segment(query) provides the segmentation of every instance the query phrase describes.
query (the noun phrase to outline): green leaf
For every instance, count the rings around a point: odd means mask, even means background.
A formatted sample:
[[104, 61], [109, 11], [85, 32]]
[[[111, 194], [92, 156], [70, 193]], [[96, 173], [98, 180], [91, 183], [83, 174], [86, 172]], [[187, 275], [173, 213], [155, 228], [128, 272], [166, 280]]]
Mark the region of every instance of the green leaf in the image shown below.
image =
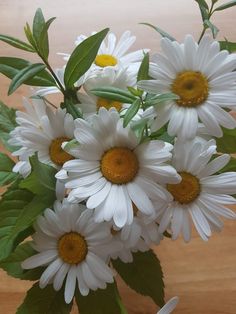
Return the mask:
[[37, 195], [43, 195], [47, 190], [47, 193], [53, 193], [55, 192], [55, 188], [56, 182], [55, 175], [57, 171], [54, 167], [45, 164], [40, 162], [37, 157], [36, 155], [29, 158], [30, 161], [32, 169], [31, 174], [20, 183], [20, 187], [26, 189], [27, 189]]
[[27, 38], [29, 42], [34, 48], [36, 51], [38, 47], [37, 48], [37, 44], [34, 37], [30, 27], [28, 23], [27, 22], [24, 28], [24, 31]]
[[227, 41], [227, 40], [223, 41], [219, 41], [221, 50], [226, 50], [230, 52], [231, 53], [235, 52], [236, 50], [236, 43]]
[[120, 297], [115, 283], [111, 284], [108, 284], [106, 289], [99, 289], [95, 291], [90, 291], [88, 295], [84, 297], [80, 294], [78, 290], [77, 290], [75, 295], [78, 308], [80, 314], [117, 314], [127, 314], [123, 305], [122, 305]]
[[17, 177], [18, 176], [16, 173], [12, 172], [12, 168], [13, 168], [15, 164], [13, 160], [11, 159], [6, 155], [2, 153], [0, 153], [0, 186], [3, 186], [13, 182]]
[[223, 130], [223, 137], [219, 138], [216, 139], [217, 146], [217, 150], [222, 153], [227, 153], [231, 154], [232, 153], [236, 153], [236, 129], [230, 130], [231, 129], [222, 128]]
[[41, 8], [38, 8], [36, 11], [33, 22], [33, 36], [38, 46], [39, 46], [40, 38], [40, 37], [45, 25], [45, 21]]
[[204, 23], [205, 26], [211, 29], [211, 30], [213, 37], [213, 38], [217, 38], [216, 37], [219, 31], [219, 29], [213, 24], [208, 20], [205, 20]]
[[113, 266], [128, 286], [137, 292], [145, 296], [150, 296], [157, 305], [161, 307], [165, 304], [164, 299], [164, 288], [163, 275], [160, 263], [158, 259], [151, 249], [145, 253], [141, 252], [133, 253], [133, 263], [124, 263], [119, 259], [112, 261]]
[[49, 53], [49, 45], [48, 34], [48, 30], [51, 24], [55, 19], [55, 17], [51, 18], [50, 18], [45, 24], [40, 35], [39, 41], [38, 43], [39, 51], [44, 58], [48, 59]]
[[216, 8], [215, 11], [219, 11], [224, 10], [228, 8], [232, 7], [236, 5], [236, 0], [235, 0], [228, 2]]
[[136, 135], [140, 142], [142, 140], [144, 132], [147, 126], [148, 119], [141, 119], [138, 121], [136, 121], [133, 123], [131, 125], [132, 130], [134, 131]]
[[[0, 57], [0, 72], [9, 78], [12, 79], [22, 70], [27, 67], [31, 65], [31, 63], [23, 59], [11, 57]], [[32, 78], [24, 82], [24, 84], [34, 86], [56, 86], [56, 84], [54, 80], [50, 74], [45, 70], [42, 70], [42, 71]]]
[[206, 2], [204, 1], [206, 0], [194, 0], [198, 3], [201, 14], [202, 19], [203, 23], [206, 19], [207, 21], [209, 17], [209, 8]]
[[140, 24], [148, 26], [152, 28], [156, 31], [163, 37], [165, 37], [172, 41], [176, 41], [176, 39], [166, 32], [160, 28], [149, 23], [140, 23]]
[[173, 93], [167, 93], [163, 94], [157, 95], [153, 97], [146, 100], [145, 102], [145, 106], [147, 107], [154, 106], [165, 101], [175, 100], [179, 99], [179, 96]]
[[72, 308], [72, 304], [66, 304], [64, 300], [64, 287], [59, 291], [55, 291], [52, 285], [49, 285], [43, 289], [40, 288], [38, 283], [35, 283], [32, 288], [28, 291], [23, 303], [17, 310], [16, 314], [69, 314]]
[[199, 5], [200, 7], [200, 5], [206, 9], [209, 10], [209, 7], [206, 1], [204, 0], [195, 0]]
[[35, 76], [44, 69], [45, 69], [46, 66], [44, 64], [38, 63], [36, 64], [32, 64], [18, 72], [14, 77], [9, 87], [8, 94], [9, 95], [11, 95], [16, 89], [27, 81]]
[[36, 254], [36, 251], [32, 248], [31, 243], [32, 242], [27, 242], [20, 245], [5, 259], [0, 262], [0, 267], [7, 272], [8, 275], [17, 278], [24, 280], [34, 280], [32, 281], [38, 280], [41, 276], [44, 269], [43, 267], [39, 267], [31, 270], [26, 270], [22, 269], [21, 264], [23, 261], [35, 254]]
[[72, 53], [67, 63], [65, 70], [64, 76], [64, 80], [66, 88], [71, 88], [76, 81], [89, 69], [95, 58], [102, 42], [110, 29], [107, 28], [91, 36], [78, 45]]
[[12, 36], [2, 35], [0, 33], [0, 40], [7, 43], [12, 46], [17, 48], [23, 50], [30, 52], [36, 52], [34, 48], [30, 45], [18, 39], [11, 37]]
[[15, 114], [16, 110], [8, 107], [1, 102], [0, 103], [0, 140], [3, 144], [9, 151], [13, 151], [16, 150], [16, 147], [12, 147], [12, 146], [8, 144], [9, 136], [10, 138], [9, 134], [17, 125], [16, 121], [15, 120]]
[[127, 86], [127, 88], [132, 95], [136, 97], [141, 97], [143, 94], [143, 90], [141, 90], [137, 88], [137, 89], [133, 87], [129, 86]]
[[66, 108], [66, 111], [71, 114], [74, 119], [81, 118], [83, 117], [81, 116], [83, 116], [81, 111], [78, 105], [74, 104], [74, 102], [70, 99], [65, 98], [64, 104], [63, 102], [61, 105], [61, 109]]
[[147, 53], [145, 54], [139, 69], [137, 77], [137, 81], [144, 80], [148, 80], [149, 78], [149, 53]]
[[136, 99], [133, 103], [128, 109], [125, 114], [123, 121], [123, 127], [126, 127], [132, 119], [137, 113], [140, 107], [141, 103], [140, 99]]
[[108, 99], [114, 101], [118, 101], [122, 103], [133, 103], [136, 99], [137, 98], [127, 91], [117, 88], [109, 86], [107, 87], [102, 87], [90, 90], [90, 92], [97, 96], [98, 97]]

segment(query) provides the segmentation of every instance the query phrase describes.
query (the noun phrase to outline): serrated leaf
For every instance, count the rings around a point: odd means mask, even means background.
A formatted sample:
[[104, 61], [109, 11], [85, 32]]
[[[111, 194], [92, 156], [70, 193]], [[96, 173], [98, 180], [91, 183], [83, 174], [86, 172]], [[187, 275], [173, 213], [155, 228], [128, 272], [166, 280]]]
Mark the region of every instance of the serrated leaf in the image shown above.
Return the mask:
[[[0, 57], [0, 72], [9, 78], [12, 79], [19, 73], [19, 71], [31, 65], [31, 63], [26, 60], [18, 58], [10, 57]], [[34, 86], [56, 86], [56, 84], [54, 80], [50, 74], [45, 70], [42, 70], [42, 71], [32, 78], [24, 82], [24, 84]]]
[[38, 63], [36, 64], [32, 64], [21, 70], [15, 75], [9, 87], [8, 94], [9, 95], [11, 95], [14, 91], [28, 80], [32, 78], [46, 68], [45, 64]]
[[145, 54], [140, 66], [137, 77], [137, 81], [144, 80], [148, 80], [149, 78], [149, 53], [147, 53]]
[[231, 53], [235, 52], [236, 50], [236, 43], [225, 40], [226, 41], [219, 41], [220, 45], [220, 49], [222, 50], [226, 50], [230, 52]]
[[39, 41], [38, 44], [39, 50], [41, 54], [44, 58], [48, 59], [49, 53], [49, 45], [48, 34], [48, 30], [51, 24], [55, 19], [55, 17], [51, 18], [45, 23], [45, 24], [40, 35]]
[[179, 96], [173, 93], [164, 93], [166, 94], [155, 95], [154, 97], [148, 98], [145, 102], [145, 106], [147, 107], [154, 106], [160, 103], [162, 103], [166, 101], [175, 100], [179, 99]]
[[0, 103], [0, 140], [3, 144], [9, 151], [13, 151], [16, 150], [16, 147], [12, 147], [12, 146], [8, 144], [9, 137], [9, 133], [17, 126], [15, 119], [15, 114], [16, 110], [8, 107], [1, 102]]
[[217, 150], [222, 153], [227, 153], [231, 154], [232, 153], [236, 153], [236, 129], [231, 130], [223, 128], [223, 137], [219, 138], [216, 139], [217, 146]]
[[145, 296], [150, 296], [157, 305], [161, 307], [165, 304], [164, 299], [164, 288], [163, 275], [160, 263], [158, 259], [151, 249], [145, 253], [141, 252], [133, 253], [133, 263], [124, 263], [119, 259], [112, 261], [113, 266], [128, 286], [137, 292]]
[[89, 69], [95, 58], [102, 42], [106, 36], [109, 30], [108, 28], [107, 28], [91, 36], [78, 45], [72, 53], [68, 61], [65, 69], [64, 78], [65, 87], [69, 88], [73, 87], [74, 83]]
[[124, 116], [123, 123], [123, 127], [126, 127], [132, 119], [137, 113], [140, 107], [141, 103], [140, 99], [136, 99], [130, 107], [129, 107]]
[[16, 314], [69, 314], [72, 308], [72, 304], [66, 304], [64, 300], [64, 288], [59, 291], [55, 291], [51, 284], [43, 289], [40, 288], [38, 283], [35, 283], [32, 288], [28, 291], [23, 303], [17, 310]]
[[211, 30], [213, 37], [213, 38], [217, 38], [216, 37], [219, 31], [219, 29], [213, 24], [208, 20], [205, 20], [204, 23], [204, 25], [211, 29]]
[[10, 36], [0, 34], [0, 40], [7, 43], [12, 46], [19, 49], [30, 52], [36, 52], [34, 48], [30, 45], [20, 40]]
[[107, 87], [102, 87], [90, 90], [91, 94], [92, 93], [98, 97], [111, 100], [114, 101], [118, 101], [122, 103], [133, 103], [136, 99], [137, 98], [127, 91], [117, 88], [109, 86]]
[[7, 272], [7, 274], [15, 278], [18, 278], [24, 280], [34, 280], [32, 281], [38, 280], [41, 276], [44, 269], [43, 267], [39, 267], [34, 269], [28, 270], [26, 270], [22, 269], [21, 264], [24, 260], [30, 257], [35, 254], [36, 254], [36, 251], [32, 248], [31, 243], [32, 242], [27, 242], [20, 245], [5, 259], [0, 262], [0, 267]]
[[15, 164], [13, 160], [6, 155], [2, 153], [0, 153], [0, 186], [3, 186], [13, 182], [17, 177], [18, 176], [16, 173], [12, 172], [12, 168], [13, 168]]
[[111, 314], [111, 313], [118, 314], [127, 314], [123, 305], [122, 305], [120, 297], [115, 283], [111, 284], [108, 284], [106, 289], [99, 289], [95, 291], [90, 290], [89, 294], [85, 297], [80, 294], [78, 290], [77, 290], [75, 295], [78, 308], [80, 314]]
[[149, 23], [140, 23], [140, 24], [148, 26], [152, 28], [156, 31], [163, 37], [165, 37], [172, 41], [176, 41], [177, 40], [165, 31], [160, 28]]
[[236, 5], [236, 0], [235, 0], [228, 2], [216, 8], [215, 11], [219, 11], [224, 10], [228, 8], [232, 7]]

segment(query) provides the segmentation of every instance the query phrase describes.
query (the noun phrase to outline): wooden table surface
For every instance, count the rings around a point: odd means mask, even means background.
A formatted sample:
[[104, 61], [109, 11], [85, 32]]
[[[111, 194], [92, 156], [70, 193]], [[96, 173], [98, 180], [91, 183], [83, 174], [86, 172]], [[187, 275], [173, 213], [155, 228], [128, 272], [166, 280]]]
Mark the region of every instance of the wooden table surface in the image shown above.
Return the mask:
[[[137, 35], [137, 40], [134, 48], [150, 48], [156, 52], [159, 47], [159, 36], [152, 30], [137, 23], [142, 22], [147, 22], [158, 25], [170, 33], [179, 40], [183, 40], [185, 33], [192, 33], [197, 39], [201, 30], [200, 15], [196, 3], [192, 0], [69, 0], [65, 1], [59, 0], [54, 1], [46, 0], [42, 1], [36, 0], [0, 0], [0, 33], [7, 34], [24, 39], [23, 30], [24, 23], [27, 21], [31, 22], [36, 8], [41, 6], [47, 18], [57, 16], [56, 20], [51, 28], [51, 62], [53, 66], [61, 66], [64, 62], [55, 52], [71, 52], [76, 36], [82, 33], [88, 34], [94, 30], [99, 30], [108, 26], [117, 34], [121, 34], [124, 30], [129, 29]], [[174, 313], [189, 314], [236, 314], [236, 222], [226, 222], [222, 233], [213, 235], [208, 243], [203, 242], [194, 232], [191, 244], [184, 244], [181, 238], [174, 242], [166, 238], [155, 251], [161, 260], [165, 276], [166, 294], [167, 299], [178, 294], [180, 302]], [[14, 314], [18, 305], [22, 302], [24, 295], [31, 283], [13, 279], [7, 276], [4, 272], [0, 271], [0, 314]], [[120, 282], [121, 289], [123, 298], [129, 313], [152, 314], [156, 313], [156, 308], [149, 298], [145, 298], [137, 295]], [[225, 37], [229, 40], [236, 41], [236, 30], [235, 25], [236, 7], [216, 14], [214, 21], [221, 30], [220, 38]], [[22, 95], [27, 95], [30, 91], [25, 87], [18, 89], [14, 95], [7, 97], [8, 80], [0, 75], [0, 99], [10, 106], [21, 108]], [[4, 43], [0, 43], [0, 56], [21, 56], [30, 58], [35, 61], [35, 57], [27, 53], [18, 51]], [[219, 1], [220, 4], [226, 1]], [[73, 313], [77, 313], [75, 309]]]

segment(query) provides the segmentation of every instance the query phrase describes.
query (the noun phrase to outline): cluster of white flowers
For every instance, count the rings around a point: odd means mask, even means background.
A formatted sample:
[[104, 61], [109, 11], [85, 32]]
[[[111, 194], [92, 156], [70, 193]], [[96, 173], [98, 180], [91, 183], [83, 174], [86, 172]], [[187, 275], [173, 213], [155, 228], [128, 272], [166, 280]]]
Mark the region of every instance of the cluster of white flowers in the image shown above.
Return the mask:
[[[24, 101], [26, 112], [17, 112], [17, 120], [18, 125], [12, 133], [10, 143], [20, 147], [14, 154], [20, 158], [14, 170], [21, 173], [25, 178], [30, 172], [29, 156], [37, 153], [40, 161], [57, 168], [57, 192], [58, 198], [53, 209], [46, 209], [43, 216], [39, 217], [35, 226], [36, 232], [33, 237], [34, 247], [38, 254], [29, 258], [21, 265], [28, 270], [42, 265], [46, 267], [40, 279], [40, 286], [44, 287], [49, 283], [53, 283], [54, 289], [59, 291], [66, 277], [65, 292], [65, 300], [68, 304], [72, 300], [77, 282], [81, 295], [87, 295], [90, 289], [105, 288], [107, 283], [112, 282], [114, 274], [109, 265], [110, 259], [120, 258], [124, 262], [132, 262], [132, 252], [149, 250], [152, 244], [159, 244], [165, 231], [169, 231], [174, 241], [181, 234], [187, 243], [191, 238], [191, 220], [202, 239], [207, 240], [213, 231], [222, 229], [221, 216], [235, 220], [236, 214], [224, 206], [236, 203], [235, 199], [231, 195], [236, 194], [236, 172], [218, 173], [229, 161], [230, 157], [224, 154], [214, 158], [217, 151], [216, 141], [211, 137], [222, 137], [221, 126], [231, 129], [236, 128], [236, 121], [224, 108], [233, 110], [236, 106], [236, 57], [220, 50], [218, 43], [205, 36], [198, 45], [190, 35], [186, 36], [184, 43], [171, 42], [167, 37], [161, 40], [162, 52], [152, 56], [150, 67], [150, 76], [154, 79], [137, 82], [137, 72], [146, 49], [126, 54], [136, 38], [126, 31], [116, 44], [116, 36], [110, 32], [107, 42], [103, 42], [93, 65], [76, 86], [81, 86], [78, 95], [78, 107], [83, 114], [83, 118], [74, 119], [65, 109], [53, 109], [42, 100], [33, 100], [33, 104]], [[148, 119], [147, 133], [154, 132], [166, 125], [169, 136], [176, 136], [173, 145], [162, 140], [147, 138], [141, 142], [132, 127], [132, 122], [124, 128], [122, 115], [130, 105], [94, 96], [90, 90], [103, 86], [111, 86], [126, 90], [128, 86], [138, 88], [155, 95], [171, 92], [178, 96], [178, 100], [169, 100], [155, 106], [150, 110], [138, 112], [134, 120]], [[55, 87], [36, 91], [39, 96], [56, 91]], [[158, 313], [170, 313], [176, 302], [174, 298], [174, 304], [169, 311], [164, 309]], [[79, 36], [77, 43], [81, 42], [85, 37]], [[57, 73], [63, 73], [63, 69]]]

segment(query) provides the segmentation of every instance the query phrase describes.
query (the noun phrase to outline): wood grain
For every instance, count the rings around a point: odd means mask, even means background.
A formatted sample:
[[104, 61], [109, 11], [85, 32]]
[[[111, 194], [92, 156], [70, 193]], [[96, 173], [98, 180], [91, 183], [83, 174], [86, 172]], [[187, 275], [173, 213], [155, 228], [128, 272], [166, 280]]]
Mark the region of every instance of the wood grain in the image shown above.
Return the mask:
[[[137, 35], [137, 41], [133, 48], [152, 48], [153, 52], [159, 49], [159, 36], [151, 30], [137, 23], [142, 22], [147, 22], [155, 24], [166, 30], [179, 40], [183, 40], [185, 33], [192, 33], [197, 39], [201, 30], [200, 17], [197, 5], [193, 0], [106, 0], [69, 0], [65, 1], [35, 0], [0, 0], [0, 33], [7, 34], [24, 39], [22, 28], [27, 20], [31, 23], [36, 7], [41, 7], [47, 17], [54, 16], [58, 17], [51, 29], [51, 51], [50, 58], [53, 66], [58, 67], [63, 65], [63, 59], [55, 53], [60, 52], [70, 52], [73, 48], [73, 43], [77, 35], [83, 33], [88, 34], [94, 30], [99, 30], [108, 26], [117, 34], [121, 34], [124, 30], [129, 29]], [[189, 314], [236, 314], [236, 222], [226, 222], [223, 232], [215, 235], [206, 243], [200, 240], [194, 232], [191, 244], [184, 244], [181, 238], [174, 242], [166, 238], [155, 250], [161, 261], [164, 270], [166, 287], [166, 299], [176, 295], [180, 296], [180, 303], [174, 313]], [[13, 279], [0, 271], [0, 314], [15, 314], [18, 305], [23, 301], [24, 295], [31, 283]], [[149, 298], [145, 298], [135, 294], [120, 280], [119, 285], [123, 299], [130, 314], [156, 314], [156, 307]], [[235, 27], [236, 7], [216, 14], [214, 21], [221, 30], [220, 37], [225, 37], [229, 40], [236, 41], [236, 31]], [[21, 108], [22, 96], [30, 93], [28, 88], [24, 87], [18, 89], [14, 95], [7, 97], [7, 91], [10, 81], [0, 76], [0, 99], [10, 106]], [[0, 42], [0, 56], [20, 56], [30, 58], [33, 62], [38, 59], [34, 56], [17, 50]], [[220, 4], [226, 1], [219, 1]], [[73, 313], [77, 313], [76, 308]]]

